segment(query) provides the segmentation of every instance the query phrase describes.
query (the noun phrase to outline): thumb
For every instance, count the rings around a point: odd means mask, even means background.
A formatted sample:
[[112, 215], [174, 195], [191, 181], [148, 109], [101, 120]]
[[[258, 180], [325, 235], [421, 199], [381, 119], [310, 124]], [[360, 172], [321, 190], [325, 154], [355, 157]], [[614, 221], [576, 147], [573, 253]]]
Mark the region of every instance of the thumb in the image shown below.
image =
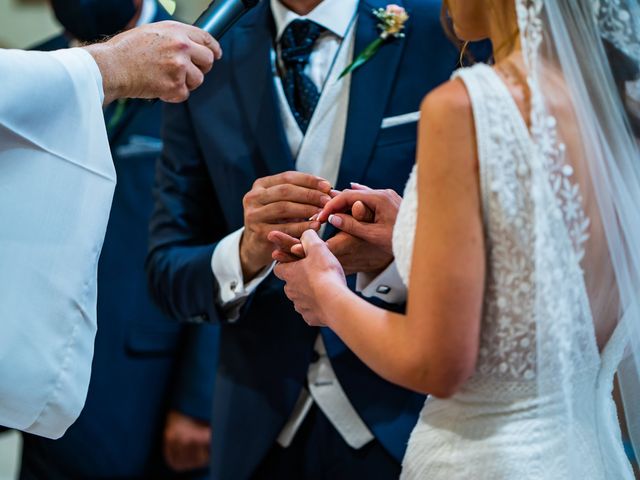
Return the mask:
[[309, 254], [310, 250], [319, 246], [323, 245], [324, 242], [321, 240], [316, 231], [312, 230], [308, 230], [303, 233], [301, 239], [302, 245], [304, 249], [305, 254]]
[[357, 220], [350, 215], [342, 214], [335, 214], [330, 216], [328, 220], [331, 225], [340, 230], [347, 233], [359, 238], [364, 238], [366, 235], [366, 228]]
[[374, 211], [367, 207], [362, 201], [358, 200], [353, 204], [352, 209], [352, 215], [356, 220], [360, 222], [364, 222], [373, 223], [375, 220], [375, 215]]

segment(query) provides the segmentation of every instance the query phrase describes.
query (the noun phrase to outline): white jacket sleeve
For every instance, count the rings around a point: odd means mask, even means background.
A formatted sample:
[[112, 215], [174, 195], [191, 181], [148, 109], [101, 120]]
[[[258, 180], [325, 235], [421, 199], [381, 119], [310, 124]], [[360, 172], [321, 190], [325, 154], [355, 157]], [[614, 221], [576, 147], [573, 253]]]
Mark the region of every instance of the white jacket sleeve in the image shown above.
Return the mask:
[[0, 50], [0, 424], [50, 438], [59, 438], [77, 418], [84, 404], [88, 388], [96, 329], [97, 265], [103, 242], [115, 185], [115, 174], [104, 124], [102, 108], [103, 95], [100, 71], [91, 56], [83, 50], [72, 49], [50, 53]]

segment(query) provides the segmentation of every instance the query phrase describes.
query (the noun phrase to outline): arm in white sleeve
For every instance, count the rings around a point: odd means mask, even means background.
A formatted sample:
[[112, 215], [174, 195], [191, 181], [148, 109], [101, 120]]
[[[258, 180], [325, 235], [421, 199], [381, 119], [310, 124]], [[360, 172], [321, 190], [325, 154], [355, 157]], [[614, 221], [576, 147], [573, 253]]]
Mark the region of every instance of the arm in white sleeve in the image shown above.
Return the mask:
[[252, 280], [245, 286], [240, 257], [240, 244], [244, 229], [242, 228], [229, 235], [219, 242], [214, 251], [212, 258], [212, 271], [219, 285], [218, 305], [226, 314], [229, 321], [237, 320], [240, 311], [246, 300], [269, 275], [273, 269], [275, 262], [264, 269]]
[[376, 275], [364, 273], [358, 273], [356, 285], [356, 290], [367, 298], [377, 298], [384, 301], [389, 304], [401, 304], [406, 303], [408, 292], [398, 271], [394, 260], [385, 270]]
[[115, 174], [104, 124], [102, 78], [93, 58], [85, 50], [72, 49], [50, 53], [0, 50], [0, 233], [0, 394], [0, 425], [51, 438], [59, 438], [77, 418], [84, 404], [88, 388], [96, 329], [97, 265], [103, 242], [115, 185]]

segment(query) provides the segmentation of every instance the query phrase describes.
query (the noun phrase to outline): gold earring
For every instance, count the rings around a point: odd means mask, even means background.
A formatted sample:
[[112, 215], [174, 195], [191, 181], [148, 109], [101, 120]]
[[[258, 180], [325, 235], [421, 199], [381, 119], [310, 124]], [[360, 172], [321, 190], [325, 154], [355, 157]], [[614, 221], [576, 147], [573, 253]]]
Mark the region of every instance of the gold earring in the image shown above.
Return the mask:
[[469, 41], [465, 41], [463, 44], [460, 54], [459, 61], [459, 65], [461, 68], [465, 67], [464, 63], [464, 59], [467, 52], [468, 47], [470, 43]]

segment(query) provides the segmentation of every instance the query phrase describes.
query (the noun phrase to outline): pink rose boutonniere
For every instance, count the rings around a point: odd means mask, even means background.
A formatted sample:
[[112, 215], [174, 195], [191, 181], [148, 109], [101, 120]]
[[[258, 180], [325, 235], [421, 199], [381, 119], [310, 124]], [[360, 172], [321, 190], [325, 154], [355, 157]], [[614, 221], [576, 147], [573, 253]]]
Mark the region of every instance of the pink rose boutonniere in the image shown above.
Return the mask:
[[403, 38], [404, 34], [405, 24], [410, 18], [405, 9], [395, 4], [390, 4], [385, 9], [381, 8], [373, 11], [373, 15], [381, 22], [377, 25], [381, 32], [378, 38], [366, 47], [364, 51], [358, 55], [356, 59], [343, 71], [339, 78], [342, 78], [351, 73], [363, 65], [373, 57], [386, 42], [392, 39]]

